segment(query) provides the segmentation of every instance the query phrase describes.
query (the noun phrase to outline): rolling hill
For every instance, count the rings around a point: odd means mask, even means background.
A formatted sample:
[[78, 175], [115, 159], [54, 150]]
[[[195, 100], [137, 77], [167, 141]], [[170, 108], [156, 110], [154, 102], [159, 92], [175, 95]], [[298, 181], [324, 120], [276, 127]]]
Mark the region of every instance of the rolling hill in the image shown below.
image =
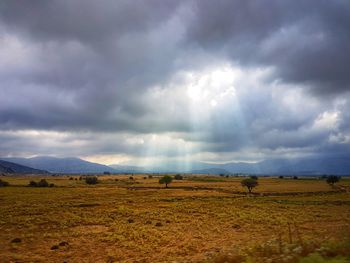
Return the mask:
[[31, 174], [43, 174], [48, 173], [47, 171], [39, 169], [36, 169], [26, 166], [15, 163], [2, 160], [0, 160], [0, 172], [5, 173], [12, 173]]
[[108, 166], [91, 162], [86, 161], [78, 158], [61, 158], [42, 156], [43, 157], [23, 158], [3, 158], [3, 159], [23, 165], [32, 167], [37, 169], [46, 170], [53, 173], [66, 173], [70, 174], [91, 173], [89, 174], [98, 173], [109, 172], [113, 173], [117, 171], [116, 170]]

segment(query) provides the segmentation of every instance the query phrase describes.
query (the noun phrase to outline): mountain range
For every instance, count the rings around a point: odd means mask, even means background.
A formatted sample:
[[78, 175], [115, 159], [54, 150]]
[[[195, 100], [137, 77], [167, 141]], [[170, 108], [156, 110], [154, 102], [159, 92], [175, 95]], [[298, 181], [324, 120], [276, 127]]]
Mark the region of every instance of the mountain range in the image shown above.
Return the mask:
[[[145, 166], [145, 167], [125, 165], [111, 165], [109, 166], [86, 161], [78, 158], [61, 158], [42, 156], [43, 157], [23, 158], [0, 158], [6, 162], [11, 162], [13, 168], [15, 164], [20, 165], [16, 168], [19, 172], [21, 166], [40, 171], [44, 170], [53, 173], [79, 174], [84, 173], [102, 173], [106, 172], [113, 173], [185, 173], [212, 174], [230, 174], [237, 173], [267, 175], [316, 175], [327, 174], [350, 175], [350, 158], [346, 157], [299, 158], [291, 159], [274, 159], [266, 160], [254, 163], [240, 162], [233, 162], [222, 164], [216, 164], [200, 162], [187, 163], [185, 168], [181, 168], [181, 163], [161, 164], [158, 166]], [[13, 169], [8, 165], [0, 168], [0, 170], [5, 172], [8, 168]], [[27, 172], [31, 174], [36, 172]]]

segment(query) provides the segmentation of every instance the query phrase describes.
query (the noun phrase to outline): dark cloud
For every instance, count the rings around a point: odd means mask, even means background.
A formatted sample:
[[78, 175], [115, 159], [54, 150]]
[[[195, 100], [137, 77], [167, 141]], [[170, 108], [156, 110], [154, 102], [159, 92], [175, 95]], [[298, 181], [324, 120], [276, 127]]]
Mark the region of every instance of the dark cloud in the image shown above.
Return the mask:
[[145, 155], [176, 157], [197, 154], [219, 154], [217, 158], [235, 156], [241, 151], [256, 157], [258, 153], [271, 154], [306, 151], [315, 153], [348, 151], [350, 140], [349, 111], [350, 69], [350, 5], [348, 1], [267, 1], [194, 1], [77, 1], [5, 1], [0, 2], [0, 131], [1, 155], [55, 154], [60, 155], [107, 155], [115, 153], [141, 157]]
[[329, 94], [350, 91], [350, 76], [348, 72], [350, 57], [350, 48], [348, 44], [350, 40], [350, 33], [348, 29], [350, 24], [350, 5], [348, 1], [320, 1], [316, 3], [309, 1], [270, 1], [266, 2], [258, 1], [221, 1], [196, 1], [193, 18], [187, 29], [187, 39], [189, 43], [193, 43], [211, 52], [222, 50], [234, 61], [243, 65], [263, 67], [269, 66], [274, 67], [276, 73], [273, 77], [283, 81], [308, 85], [314, 93]]

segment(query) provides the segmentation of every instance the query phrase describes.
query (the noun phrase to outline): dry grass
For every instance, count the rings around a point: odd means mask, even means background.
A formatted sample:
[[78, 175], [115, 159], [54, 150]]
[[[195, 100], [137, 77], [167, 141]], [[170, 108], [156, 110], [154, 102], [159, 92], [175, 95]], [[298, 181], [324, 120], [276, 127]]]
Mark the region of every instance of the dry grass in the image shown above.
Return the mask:
[[[240, 178], [209, 177], [223, 181], [197, 180], [174, 181], [167, 190], [158, 184], [158, 178], [144, 179], [145, 175], [137, 175], [133, 181], [127, 176], [101, 176], [99, 184], [91, 186], [85, 184], [83, 180], [69, 180], [69, 177], [46, 177], [47, 181], [57, 186], [53, 188], [35, 188], [25, 187], [31, 179], [30, 177], [4, 177], [12, 186], [0, 188], [0, 254], [1, 262], [49, 262], [65, 262], [200, 262], [218, 254], [229, 252], [235, 249], [248, 249], [272, 240], [295, 241], [300, 239], [307, 240], [340, 240], [350, 233], [350, 195], [346, 192], [339, 192], [320, 180], [300, 180], [269, 178], [260, 178], [256, 192], [272, 195], [251, 197], [236, 192], [246, 191], [240, 185]], [[15, 238], [21, 238], [21, 243], [10, 243]], [[348, 186], [348, 181], [344, 180], [340, 183]], [[63, 246], [58, 245], [64, 241], [69, 243]], [[290, 196], [289, 193], [306, 193]], [[57, 244], [58, 249], [50, 249]], [[286, 195], [278, 196], [281, 192]]]

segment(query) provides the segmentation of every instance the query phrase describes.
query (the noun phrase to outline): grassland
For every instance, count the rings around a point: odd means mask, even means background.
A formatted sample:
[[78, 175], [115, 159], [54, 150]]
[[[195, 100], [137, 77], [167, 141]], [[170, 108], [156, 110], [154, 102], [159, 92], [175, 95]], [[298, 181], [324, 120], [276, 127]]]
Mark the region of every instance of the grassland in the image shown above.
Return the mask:
[[[339, 183], [341, 187], [332, 188], [322, 180], [314, 179], [298, 179], [259, 178], [259, 186], [253, 190], [257, 195], [248, 196], [240, 184], [240, 178], [204, 177], [187, 178], [171, 183], [169, 190], [158, 184], [158, 178], [149, 178], [145, 175], [136, 175], [132, 181], [128, 176], [100, 176], [98, 185], [88, 185], [77, 177], [58, 176], [52, 177], [7, 176], [1, 178], [10, 183], [9, 187], [0, 187], [0, 262], [225, 262], [241, 262], [239, 258], [228, 259], [229, 255], [250, 255], [255, 253], [258, 257], [251, 256], [251, 262], [278, 262], [267, 260], [266, 256], [275, 244], [281, 255], [289, 248], [296, 249], [299, 245], [312, 246], [311, 253], [325, 244], [341, 244], [346, 237], [350, 237], [350, 180], [344, 179]], [[27, 187], [30, 180], [42, 178], [56, 185], [52, 188]], [[286, 257], [280, 262], [298, 262], [295, 257], [290, 259]], [[338, 250], [346, 256], [347, 247]], [[17, 237], [21, 242], [12, 242]]]

